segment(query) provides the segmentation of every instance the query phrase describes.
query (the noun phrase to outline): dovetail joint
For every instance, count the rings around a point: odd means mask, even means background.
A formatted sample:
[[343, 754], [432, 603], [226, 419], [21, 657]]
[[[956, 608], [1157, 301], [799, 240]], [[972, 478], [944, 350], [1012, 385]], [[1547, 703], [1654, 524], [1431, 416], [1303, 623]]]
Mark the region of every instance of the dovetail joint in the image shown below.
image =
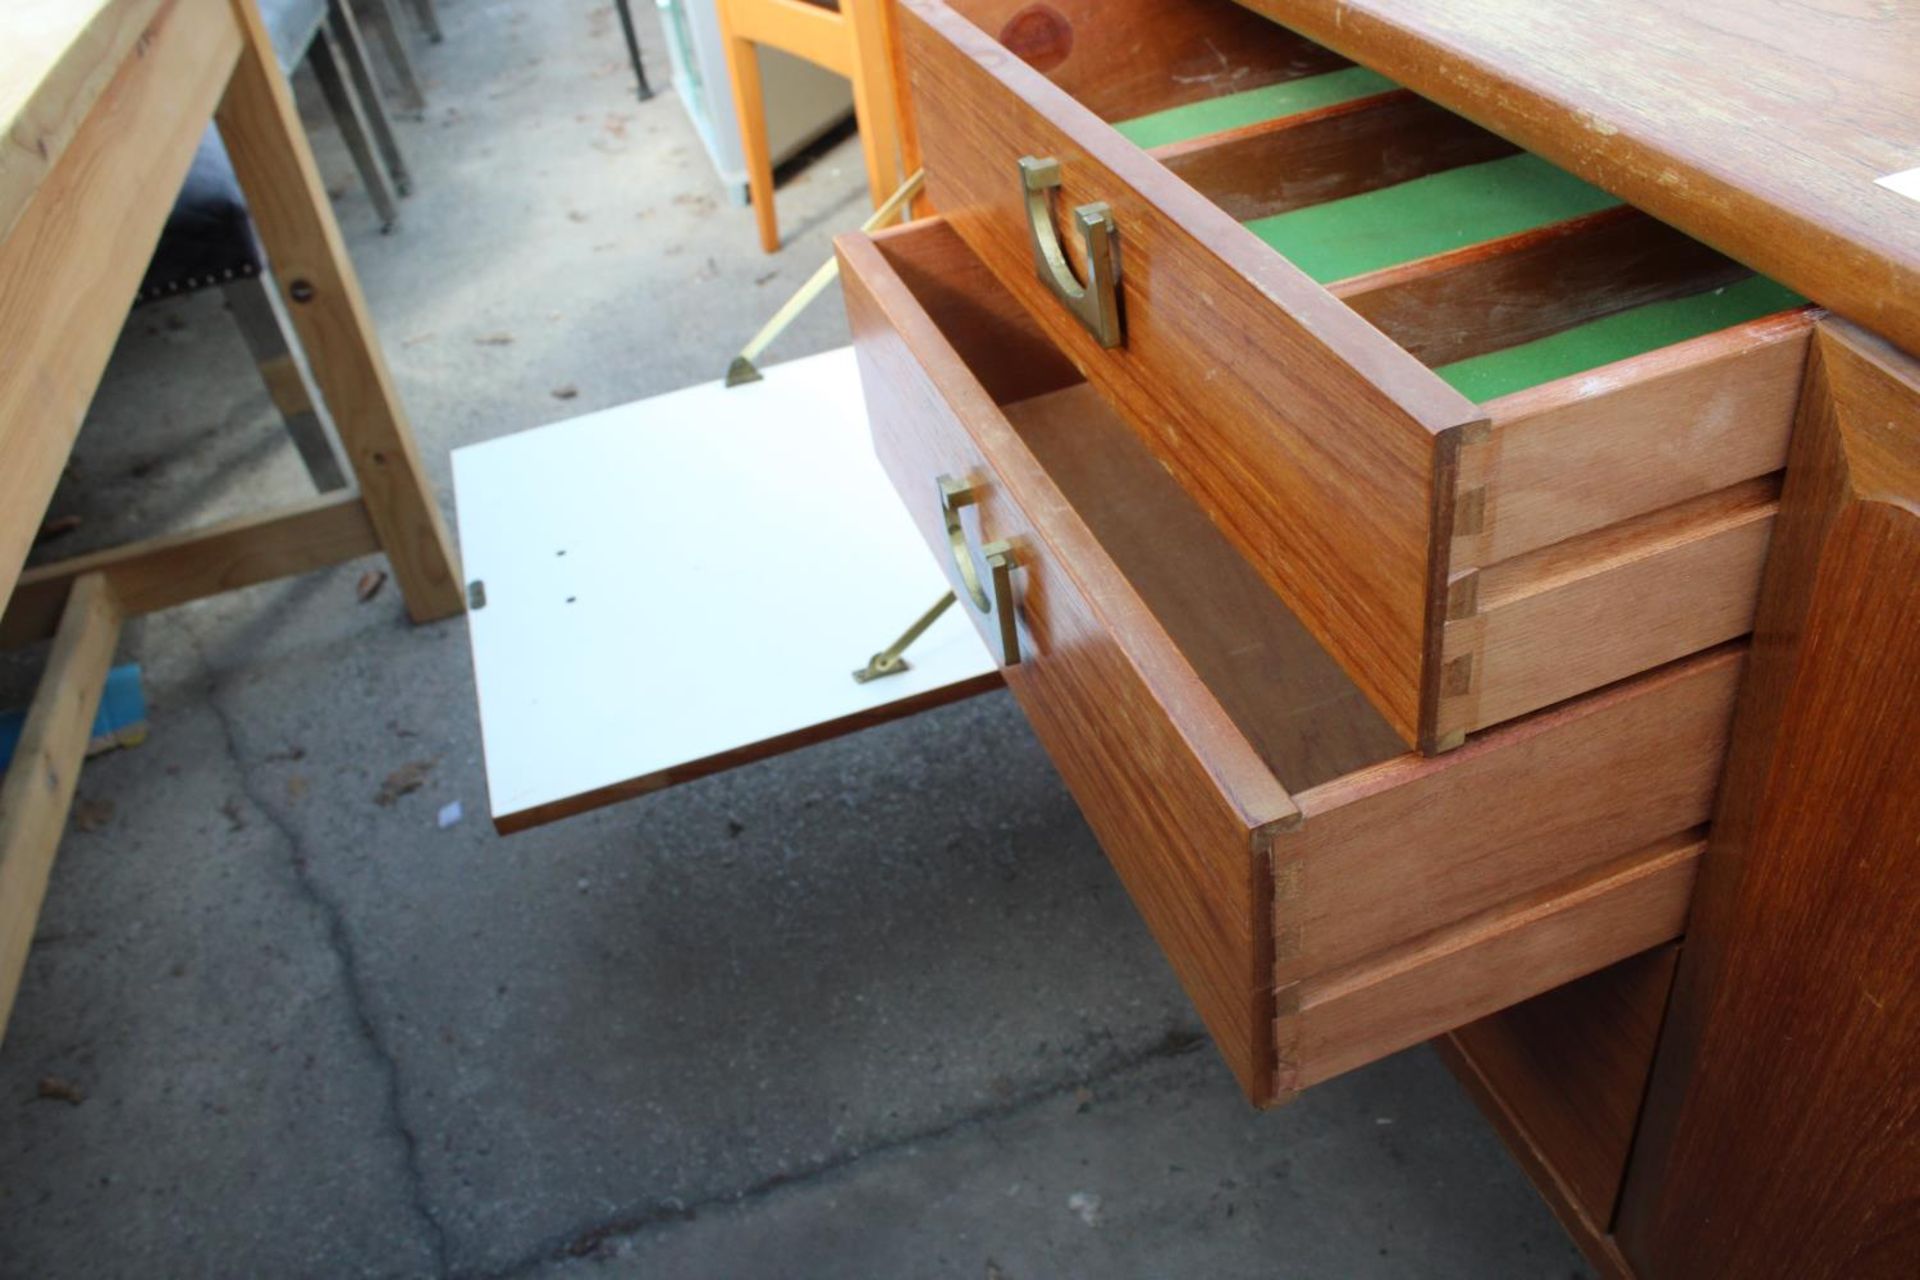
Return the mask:
[[1487, 486], [1483, 484], [1460, 492], [1456, 498], [1453, 528], [1453, 535], [1457, 537], [1478, 535], [1484, 532], [1487, 502]]
[[1457, 621], [1473, 617], [1479, 612], [1479, 570], [1473, 569], [1460, 574], [1448, 584], [1446, 615], [1447, 621]]
[[1275, 1054], [1271, 1093], [1264, 1106], [1284, 1105], [1298, 1095], [1299, 1088], [1299, 1040], [1300, 1034], [1297, 987], [1276, 990], [1277, 1014], [1273, 1021], [1272, 1031]]
[[1442, 695], [1456, 697], [1473, 693], [1475, 668], [1473, 654], [1466, 654], [1447, 662], [1442, 671]]
[[1289, 899], [1298, 897], [1301, 891], [1302, 868], [1299, 861], [1293, 860], [1282, 863], [1276, 863], [1273, 870], [1274, 884], [1274, 892], [1276, 899]]

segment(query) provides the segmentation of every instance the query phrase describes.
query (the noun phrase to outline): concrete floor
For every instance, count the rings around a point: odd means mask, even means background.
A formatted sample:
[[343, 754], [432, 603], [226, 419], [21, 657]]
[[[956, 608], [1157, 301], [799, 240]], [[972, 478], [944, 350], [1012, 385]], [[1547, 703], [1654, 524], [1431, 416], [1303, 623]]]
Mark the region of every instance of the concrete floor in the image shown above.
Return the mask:
[[[489, 831], [463, 625], [408, 628], [392, 586], [361, 605], [354, 585], [373, 560], [158, 615], [130, 627], [121, 654], [145, 665], [152, 740], [89, 764], [0, 1061], [0, 1276], [405, 1276], [1584, 1276], [1578, 1256], [1470, 1104], [1425, 1049], [1353, 1073], [1270, 1115], [1249, 1110], [1016, 708], [1001, 693], [504, 841]], [[843, 143], [781, 190], [787, 250], [760, 256], [747, 210], [726, 205], [677, 101], [635, 102], [611, 8], [591, 2], [441, 0], [447, 43], [418, 52], [433, 105], [400, 129], [418, 178], [399, 231], [382, 237], [332, 133], [316, 123], [316, 148], [441, 501], [451, 512], [451, 447], [707, 379], [864, 212], [858, 150]], [[297, 497], [306, 483], [216, 295], [135, 313], [53, 512], [84, 518], [53, 555]], [[838, 297], [829, 295], [774, 352], [790, 358], [846, 341]], [[380, 805], [381, 780], [413, 761], [430, 765], [420, 791]], [[0, 691], [14, 704], [31, 677], [32, 653], [0, 665]], [[637, 6], [656, 79], [667, 78], [652, 6]], [[80, 1103], [38, 1097], [46, 1076], [77, 1085]], [[434, 813], [457, 798], [468, 818], [440, 831]]]

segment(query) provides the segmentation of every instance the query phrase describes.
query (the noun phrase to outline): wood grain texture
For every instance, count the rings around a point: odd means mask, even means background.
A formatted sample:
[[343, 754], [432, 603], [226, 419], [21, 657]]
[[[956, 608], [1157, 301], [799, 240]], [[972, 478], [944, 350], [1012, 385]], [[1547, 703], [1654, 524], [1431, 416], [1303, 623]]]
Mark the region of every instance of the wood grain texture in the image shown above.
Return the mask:
[[1680, 935], [1704, 838], [1684, 832], [1587, 873], [1516, 898], [1409, 945], [1281, 991], [1277, 1028], [1282, 1073], [1291, 1059], [1298, 1071], [1280, 1087], [1304, 1088], [1581, 977]]
[[[932, 239], [958, 237], [938, 220], [838, 243], [877, 450], [938, 559], [948, 556], [933, 478], [969, 476], [982, 493], [976, 539], [1010, 539], [1017, 549], [1021, 659], [1005, 676], [1251, 1098], [1262, 1103], [1540, 990], [1674, 935], [1685, 896], [1676, 856], [1646, 846], [1704, 821], [1718, 774], [1740, 653], [1713, 653], [1494, 732], [1441, 759], [1412, 756], [1298, 628], [1274, 621], [1272, 597], [1093, 389], [1082, 384], [999, 405], [948, 339], [947, 326], [978, 355], [1028, 366], [1013, 328], [991, 343], [980, 317], [996, 286]], [[894, 263], [947, 263], [963, 273], [940, 288], [910, 289]], [[1318, 785], [1289, 796], [1292, 770]], [[999, 620], [974, 615], [990, 644]]]
[[[969, 477], [980, 487], [979, 536], [1016, 543], [1022, 660], [1006, 678], [1237, 1077], [1251, 1097], [1263, 1096], [1271, 1071], [1267, 865], [1254, 846], [1257, 830], [1295, 817], [1292, 802], [1034, 458], [989, 395], [871, 239], [848, 235], [837, 242], [846, 299], [879, 455], [931, 546], [944, 562], [947, 539], [937, 503], [936, 476]], [[975, 614], [986, 640], [996, 644], [995, 624]], [[941, 224], [922, 224], [921, 233], [952, 234]]]
[[1536, 1183], [1575, 1236], [1597, 1239], [1607, 1234], [1634, 1137], [1680, 949], [1674, 944], [1655, 948], [1491, 1016], [1460, 1027], [1444, 1038], [1452, 1052], [1444, 1056], [1501, 1129]]
[[1443, 0], [1243, 0], [1248, 5], [1545, 157], [1910, 350], [1920, 350], [1920, 204], [1874, 184], [1879, 177], [1914, 167], [1920, 146], [1920, 9], [1900, 4], [1809, 5], [1791, 0], [1707, 0], [1681, 7], [1655, 0], [1562, 0], [1524, 5], [1464, 5]]
[[145, 540], [30, 569], [24, 573], [0, 617], [0, 650], [30, 644], [53, 634], [73, 583], [83, 576], [96, 575], [108, 580], [123, 614], [137, 616], [231, 590], [317, 569], [380, 550], [373, 526], [357, 493], [323, 495], [275, 512], [240, 517], [184, 533]]
[[1047, 339], [1038, 322], [995, 279], [980, 260], [943, 220], [933, 219], [878, 231], [870, 237], [903, 287], [937, 323], [942, 336], [996, 404], [1009, 404], [1082, 383], [1081, 374]]
[[1622, 1248], [1645, 1280], [1703, 1277], [1906, 1277], [1920, 1251], [1920, 974], [1912, 950], [1920, 925], [1920, 758], [1912, 748], [1920, 711], [1920, 365], [1850, 326], [1823, 321], [1815, 340], [1759, 611], [1750, 677], [1742, 691], [1733, 750], [1617, 1227]]
[[1002, 407], [1006, 417], [1257, 753], [1291, 793], [1402, 754], [1399, 737], [1271, 590], [1157, 463], [1090, 386], [1083, 384]]
[[[1098, 388], [1410, 743], [1420, 738], [1423, 694], [1439, 682], [1437, 665], [1423, 661], [1436, 630], [1452, 504], [1451, 464], [1460, 427], [1481, 421], [1474, 407], [1227, 216], [1118, 135], [1081, 104], [937, 0], [913, 0], [902, 7], [902, 34], [915, 95], [943, 109], [920, 114], [919, 131], [933, 195], [958, 232]], [[1110, 201], [1120, 229], [1125, 345], [1103, 351], [1034, 274], [1017, 159], [1026, 154], [1055, 156], [1064, 167], [1063, 209], [1096, 199]]]
[[1692, 239], [1629, 208], [1618, 207], [1336, 282], [1330, 292], [1426, 364], [1435, 367], [1539, 339], [1586, 322], [1651, 303], [1705, 291], [1748, 276], [1747, 270]]
[[1516, 151], [1512, 144], [1411, 93], [1397, 91], [1152, 149], [1149, 154], [1236, 220], [1248, 221], [1413, 180], [1440, 171], [1499, 158]]
[[1460, 1054], [1452, 1036], [1434, 1039], [1432, 1046], [1488, 1120], [1573, 1241], [1602, 1280], [1636, 1280], [1605, 1225], [1594, 1222], [1548, 1162], [1545, 1153], [1533, 1145], [1520, 1117], [1507, 1110], [1506, 1101], [1477, 1071], [1474, 1063]]
[[1022, 0], [956, 0], [956, 10], [1105, 119], [1118, 120], [1344, 67], [1348, 61], [1323, 47], [1218, 0], [1050, 0], [1042, 5]]
[[0, 1036], [4, 1031], [20, 982], [38, 916], [120, 630], [121, 616], [109, 584], [97, 574], [79, 579], [66, 606], [38, 689], [30, 707], [14, 757], [0, 785]]
[[1460, 512], [1454, 521], [1453, 571], [1488, 565], [1777, 471], [1783, 466], [1815, 312], [1802, 310], [1769, 317], [1651, 352], [1589, 374], [1543, 385], [1489, 402], [1490, 431], [1483, 439], [1462, 444], [1458, 473]]
[[240, 44], [228, 0], [173, 0], [142, 33], [143, 54], [126, 60], [103, 90], [0, 244], [0, 441], [0, 600], [11, 592], [165, 220]]
[[464, 594], [449, 536], [391, 378], [291, 96], [251, 0], [229, 0], [246, 38], [216, 119], [293, 324], [413, 620], [423, 623], [463, 612]]
[[1639, 517], [1455, 578], [1454, 613], [1445, 624], [1445, 671], [1438, 722], [1443, 732], [1472, 732], [1743, 635], [1750, 630], [1778, 494], [1777, 477], [1762, 477], [1668, 509]]
[[1369, 956], [1610, 861], [1708, 819], [1720, 772], [1742, 656], [1741, 647], [1732, 645], [1477, 736], [1459, 751], [1436, 757], [1407, 755], [1294, 795], [1303, 823], [1273, 842], [1279, 882], [1273, 929], [1284, 938], [1274, 982], [1280, 986], [1361, 962]]
[[153, 22], [174, 0], [10, 0], [0, 14], [0, 237], [4, 237], [56, 165], [94, 105]]

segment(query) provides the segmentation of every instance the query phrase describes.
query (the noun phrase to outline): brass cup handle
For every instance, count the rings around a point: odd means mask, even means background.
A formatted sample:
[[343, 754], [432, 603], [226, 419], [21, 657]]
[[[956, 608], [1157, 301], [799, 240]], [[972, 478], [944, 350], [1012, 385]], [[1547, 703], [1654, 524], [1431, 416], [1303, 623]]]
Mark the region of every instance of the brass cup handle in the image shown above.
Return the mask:
[[[980, 546], [978, 564], [960, 515], [963, 508], [977, 503], [978, 494], [973, 486], [946, 473], [936, 478], [941, 508], [948, 539], [949, 550], [962, 595], [977, 613], [989, 618], [997, 616], [1001, 665], [1013, 665], [1021, 661], [1010, 574], [1018, 562], [1011, 544], [1001, 539]], [[992, 594], [980, 575], [979, 564], [984, 563]]]
[[1058, 159], [1027, 156], [1019, 161], [1028, 215], [1031, 246], [1038, 275], [1105, 348], [1119, 347], [1124, 342], [1118, 290], [1119, 272], [1115, 250], [1116, 224], [1108, 205], [1101, 201], [1074, 208], [1072, 222], [1078, 231], [1088, 267], [1088, 278], [1084, 286], [1075, 276], [1054, 227], [1052, 192], [1061, 185], [1061, 167]]

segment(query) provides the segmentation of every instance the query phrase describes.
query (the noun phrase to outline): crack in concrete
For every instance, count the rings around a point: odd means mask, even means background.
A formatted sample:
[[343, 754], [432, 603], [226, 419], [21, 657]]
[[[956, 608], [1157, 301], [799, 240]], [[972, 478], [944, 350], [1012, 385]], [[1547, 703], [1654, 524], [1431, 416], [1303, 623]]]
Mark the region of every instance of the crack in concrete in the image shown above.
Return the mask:
[[201, 635], [188, 623], [181, 624], [198, 658], [206, 681], [207, 702], [220, 728], [225, 747], [239, 781], [240, 793], [287, 845], [289, 866], [296, 891], [325, 921], [327, 944], [340, 967], [346, 998], [358, 1035], [385, 1080], [386, 1124], [401, 1144], [410, 1208], [425, 1226], [439, 1278], [450, 1276], [450, 1244], [446, 1230], [432, 1207], [420, 1158], [420, 1141], [405, 1118], [399, 1062], [381, 1035], [370, 1010], [366, 986], [342, 905], [320, 886], [310, 870], [303, 840], [253, 783], [243, 757], [232, 717], [221, 703], [219, 679], [207, 655]]
[[985, 1107], [943, 1124], [885, 1140], [870, 1147], [852, 1149], [789, 1172], [774, 1174], [739, 1190], [716, 1194], [687, 1205], [672, 1196], [640, 1211], [554, 1237], [499, 1270], [457, 1272], [457, 1280], [515, 1280], [547, 1265], [588, 1258], [610, 1242], [635, 1237], [659, 1227], [696, 1220], [702, 1213], [753, 1203], [784, 1191], [805, 1187], [850, 1169], [865, 1160], [924, 1143], [936, 1142], [1006, 1119], [1010, 1119], [1083, 1088], [1114, 1080], [1160, 1061], [1196, 1052], [1208, 1043], [1205, 1034], [1173, 1028], [1145, 1050], [1117, 1061], [1105, 1070], [1038, 1087], [998, 1105]]

